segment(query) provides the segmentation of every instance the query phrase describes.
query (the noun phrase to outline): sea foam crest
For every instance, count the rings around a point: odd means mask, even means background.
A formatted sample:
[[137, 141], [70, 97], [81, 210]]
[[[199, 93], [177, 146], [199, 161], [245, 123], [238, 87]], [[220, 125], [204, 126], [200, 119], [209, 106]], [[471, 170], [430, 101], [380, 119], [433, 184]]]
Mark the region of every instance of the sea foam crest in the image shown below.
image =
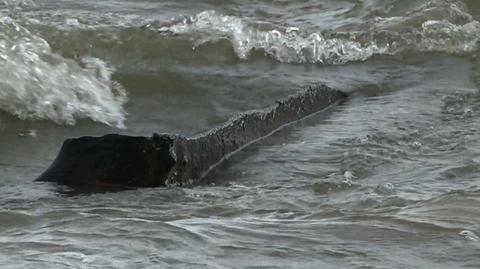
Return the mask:
[[383, 37], [388, 36], [393, 52], [400, 52], [404, 50], [429, 51], [453, 53], [458, 54], [471, 52], [477, 49], [480, 41], [480, 22], [476, 21], [468, 12], [467, 8], [463, 2], [451, 0], [434, 0], [429, 1], [407, 13], [406, 16], [388, 17], [389, 18], [377, 17], [374, 20], [374, 24], [375, 38], [381, 42]]
[[342, 64], [348, 62], [365, 60], [376, 54], [395, 54], [407, 51], [431, 51], [453, 53], [465, 53], [477, 49], [480, 38], [480, 23], [472, 18], [463, 5], [455, 1], [431, 1], [406, 14], [404, 17], [376, 17], [365, 23], [365, 27], [368, 31], [337, 32], [333, 31], [322, 31], [314, 33], [306, 33], [295, 27], [282, 28], [263, 31], [259, 25], [234, 16], [223, 15], [211, 10], [202, 12], [191, 17], [176, 20], [171, 24], [158, 27], [156, 30], [165, 35], [187, 35], [196, 37], [196, 45], [221, 39], [229, 40], [239, 58], [246, 60], [253, 50], [262, 50], [265, 54], [274, 58], [281, 62], [306, 63]]
[[235, 16], [229, 16], [218, 14], [216, 11], [208, 10], [169, 26], [159, 27], [158, 32], [165, 34], [191, 34], [199, 37], [195, 45], [200, 45], [207, 42], [222, 39], [228, 39], [232, 44], [235, 51], [239, 58], [246, 59], [253, 49], [261, 49], [267, 54], [282, 62], [302, 63], [307, 62], [334, 63], [343, 63], [356, 60], [364, 60], [383, 50], [373, 43], [363, 44], [354, 40], [350, 40], [334, 38], [326, 38], [320, 33], [313, 33], [305, 36], [301, 33], [299, 28], [291, 27], [283, 29], [266, 31], [260, 30], [256, 27]]
[[126, 113], [122, 106], [126, 101], [126, 93], [120, 85], [111, 80], [112, 71], [101, 60], [94, 58], [84, 58], [78, 61], [67, 59], [53, 52], [45, 40], [31, 33], [9, 17], [1, 17], [0, 22], [0, 109], [17, 116], [21, 119], [50, 120], [60, 124], [75, 124], [76, 119], [89, 118], [95, 121], [118, 127], [123, 129]]

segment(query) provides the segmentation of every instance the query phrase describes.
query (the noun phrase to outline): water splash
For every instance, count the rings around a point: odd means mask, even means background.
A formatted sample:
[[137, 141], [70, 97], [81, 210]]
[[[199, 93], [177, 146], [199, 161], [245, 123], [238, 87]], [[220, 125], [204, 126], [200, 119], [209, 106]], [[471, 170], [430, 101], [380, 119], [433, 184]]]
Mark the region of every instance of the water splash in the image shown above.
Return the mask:
[[281, 62], [300, 63], [342, 64], [354, 61], [365, 61], [374, 55], [391, 54], [396, 54], [408, 51], [430, 51], [460, 54], [470, 52], [476, 49], [480, 40], [480, 22], [474, 20], [463, 5], [454, 1], [431, 1], [401, 17], [375, 17], [366, 23], [365, 27], [368, 31], [346, 32], [325, 30], [312, 33], [304, 32], [296, 27], [291, 27], [267, 30], [263, 30], [261, 25], [233, 16], [224, 15], [212, 10], [202, 12], [196, 15], [176, 20], [167, 25], [159, 26], [153, 23], [146, 26], [165, 35], [185, 35], [194, 37], [196, 46], [209, 42], [225, 39], [230, 41], [234, 50], [240, 59], [247, 59], [252, 51], [259, 50]]
[[75, 125], [76, 119], [89, 118], [95, 121], [118, 127], [123, 129], [126, 113], [122, 106], [126, 101], [126, 92], [119, 84], [111, 80], [112, 70], [101, 60], [93, 58], [84, 58], [77, 61], [66, 59], [52, 51], [48, 43], [43, 39], [33, 34], [9, 17], [1, 17], [0, 22], [0, 109], [15, 115], [21, 119], [50, 120], [60, 124]]
[[283, 29], [275, 29], [268, 31], [259, 30], [257, 26], [248, 24], [246, 21], [234, 16], [226, 16], [210, 10], [202, 12], [189, 18], [186, 18], [169, 26], [163, 26], [157, 29], [159, 32], [166, 35], [172, 34], [179, 35], [184, 34], [197, 36], [196, 46], [209, 42], [221, 39], [227, 39], [231, 42], [234, 49], [239, 58], [246, 60], [252, 51], [260, 49], [264, 51], [266, 55], [271, 56], [281, 62], [298, 63], [313, 62], [338, 64], [358, 60], [365, 60], [371, 57], [375, 53], [381, 52], [385, 53], [382, 48], [377, 47], [374, 43], [363, 44], [354, 40], [350, 40], [335, 38], [329, 38], [320, 33], [314, 33], [307, 35], [301, 33], [300, 29], [295, 27], [290, 27]]
[[460, 237], [461, 236], [468, 240], [476, 242], [480, 241], [480, 238], [473, 232], [468, 230], [464, 230], [459, 233]]

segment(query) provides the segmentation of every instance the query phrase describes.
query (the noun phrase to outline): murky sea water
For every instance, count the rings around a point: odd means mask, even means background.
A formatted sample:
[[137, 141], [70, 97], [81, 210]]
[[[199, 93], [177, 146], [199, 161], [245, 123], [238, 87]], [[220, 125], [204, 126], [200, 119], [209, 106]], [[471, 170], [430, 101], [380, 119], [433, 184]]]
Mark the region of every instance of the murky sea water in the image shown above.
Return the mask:
[[[210, 0], [160, 1], [111, 0], [107, 1], [1, 1], [0, 5], [0, 268], [480, 268], [480, 94], [480, 3], [475, 0], [421, 0], [221, 1]], [[32, 181], [51, 163], [66, 137], [112, 133], [147, 135], [156, 132], [194, 135], [219, 125], [238, 113], [267, 106], [307, 85], [322, 83], [351, 94], [345, 103], [290, 126], [233, 156], [210, 174], [205, 182], [186, 188], [151, 188], [112, 193], [70, 196], [63, 195], [64, 187]]]

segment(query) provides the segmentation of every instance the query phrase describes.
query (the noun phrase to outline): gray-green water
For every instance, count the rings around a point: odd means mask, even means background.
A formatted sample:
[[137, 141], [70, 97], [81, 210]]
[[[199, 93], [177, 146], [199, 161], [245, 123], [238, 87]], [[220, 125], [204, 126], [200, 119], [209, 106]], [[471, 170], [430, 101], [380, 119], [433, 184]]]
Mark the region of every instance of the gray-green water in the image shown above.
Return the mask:
[[[480, 3], [475, 0], [416, 0], [228, 1], [66, 1], [2, 1], [0, 10], [0, 268], [480, 268], [480, 102], [478, 90], [480, 82]], [[162, 132], [191, 135], [210, 129], [241, 112], [270, 105], [302, 86], [322, 82], [351, 94], [347, 103], [296, 124], [238, 154], [210, 174], [207, 183], [189, 188], [161, 188], [69, 197], [60, 194], [58, 186], [32, 182], [51, 163], [65, 137], [115, 132], [140, 135]]]

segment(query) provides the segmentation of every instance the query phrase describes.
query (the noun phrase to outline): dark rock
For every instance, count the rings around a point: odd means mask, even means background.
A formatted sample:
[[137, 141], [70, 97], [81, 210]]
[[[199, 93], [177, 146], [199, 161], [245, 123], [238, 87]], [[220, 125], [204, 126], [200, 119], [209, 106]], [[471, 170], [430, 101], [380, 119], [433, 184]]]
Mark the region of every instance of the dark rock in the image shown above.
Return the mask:
[[213, 168], [226, 158], [252, 143], [274, 132], [285, 125], [322, 110], [345, 99], [346, 94], [321, 85], [306, 89], [284, 100], [277, 102], [275, 106], [262, 110], [248, 112], [231, 120], [224, 125], [196, 137], [186, 138], [181, 136], [159, 135], [155, 134], [151, 137], [135, 137], [113, 134], [100, 137], [84, 137], [66, 140], [53, 164], [36, 180], [55, 182], [76, 188], [88, 189], [92, 192], [96, 189], [109, 190], [120, 186], [139, 187], [153, 187], [169, 185], [185, 185], [199, 181]]
[[99, 137], [84, 137], [66, 140], [63, 145], [55, 161], [37, 180], [55, 182], [74, 187], [82, 185], [88, 185], [97, 188], [124, 186], [149, 187], [161, 186], [165, 184], [165, 179], [175, 162], [169, 152], [175, 138], [165, 135], [154, 135], [150, 138], [144, 137], [137, 137], [112, 134]]

